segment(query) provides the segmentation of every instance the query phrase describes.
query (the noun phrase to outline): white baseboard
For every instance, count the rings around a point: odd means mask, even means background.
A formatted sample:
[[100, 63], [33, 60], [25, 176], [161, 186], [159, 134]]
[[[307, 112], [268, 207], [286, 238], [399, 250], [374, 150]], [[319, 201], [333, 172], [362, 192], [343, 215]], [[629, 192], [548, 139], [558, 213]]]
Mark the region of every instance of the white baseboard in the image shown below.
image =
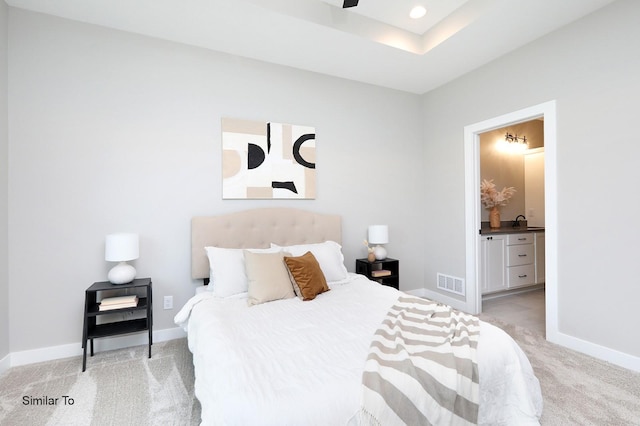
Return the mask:
[[404, 292], [412, 295], [418, 297], [427, 297], [423, 294], [425, 293], [425, 289], [421, 288], [417, 289], [409, 290], [404, 291]]
[[[576, 337], [557, 332], [547, 334], [547, 340], [551, 342], [559, 345], [630, 370], [640, 372], [640, 357], [635, 356], [580, 339]], [[465, 311], [466, 304], [458, 300], [427, 289], [419, 289], [407, 291], [407, 293], [420, 297], [425, 297], [432, 300], [447, 304], [461, 311]]]
[[[7, 357], [0, 362], [0, 374], [7, 358], [8, 368], [23, 365], [77, 356], [81, 356], [83, 352], [81, 342], [75, 343], [29, 350], [10, 353]], [[139, 333], [130, 335], [106, 338], [94, 339], [94, 352], [111, 350], [147, 344], [147, 334], [143, 333]], [[153, 342], [161, 342], [186, 337], [184, 330], [178, 327], [173, 328], [153, 331]]]
[[[640, 372], [640, 357], [634, 356], [568, 335], [555, 332], [553, 336], [547, 336], [549, 341], [565, 347], [633, 371]], [[12, 367], [82, 355], [81, 342], [76, 343], [10, 353], [0, 360], [0, 375]], [[146, 334], [138, 333], [139, 334], [116, 337], [96, 339], [93, 344], [96, 352], [147, 344]], [[406, 293], [421, 297], [426, 297], [439, 302], [448, 304], [459, 310], [466, 305], [462, 302], [424, 288], [406, 291]], [[185, 332], [182, 328], [176, 327], [175, 328], [159, 330], [153, 333], [154, 342], [162, 342], [187, 337]]]
[[547, 337], [549, 341], [565, 347], [616, 365], [633, 371], [640, 372], [640, 357], [638, 357], [609, 348], [568, 335], [559, 332]]
[[10, 362], [11, 358], [11, 354], [7, 354], [1, 361], [0, 359], [0, 375], [1, 375], [11, 367], [11, 363]]
[[422, 288], [422, 289], [413, 290], [409, 293], [420, 297], [424, 297], [437, 302], [446, 304], [453, 307], [453, 308], [463, 312], [468, 312], [466, 302], [442, 294], [431, 290]]

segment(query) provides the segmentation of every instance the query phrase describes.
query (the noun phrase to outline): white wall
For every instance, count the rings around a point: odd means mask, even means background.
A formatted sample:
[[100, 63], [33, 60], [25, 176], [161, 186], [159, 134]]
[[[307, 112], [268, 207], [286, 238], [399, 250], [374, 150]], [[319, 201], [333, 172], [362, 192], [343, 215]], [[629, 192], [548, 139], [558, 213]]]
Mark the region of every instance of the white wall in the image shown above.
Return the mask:
[[7, 182], [8, 174], [8, 142], [7, 119], [7, 73], [8, 39], [7, 25], [8, 21], [8, 8], [5, 2], [0, 1], [0, 373], [2, 369], [2, 360], [9, 354], [9, 334], [8, 307], [9, 299], [8, 276], [8, 230], [7, 226], [8, 204], [8, 186]]
[[[426, 286], [434, 292], [436, 271], [465, 277], [464, 163], [463, 126], [556, 98], [558, 113], [558, 202], [559, 326], [561, 333], [640, 357], [640, 341], [633, 339], [640, 288], [629, 273], [636, 251], [632, 249], [640, 234], [640, 201], [636, 195], [640, 172], [635, 164], [640, 148], [629, 132], [628, 122], [634, 122], [640, 86], [640, 29], [635, 24], [640, 2], [623, 0], [421, 97], [9, 8], [9, 184], [0, 185], [0, 205], [8, 210], [8, 260], [0, 254], [0, 262], [11, 265], [8, 288], [0, 283], [0, 296], [9, 295], [10, 352], [80, 343], [84, 288], [105, 278], [108, 266], [103, 260], [103, 236], [113, 231], [135, 231], [141, 234], [141, 258], [135, 262], [140, 276], [154, 277], [155, 329], [170, 329], [175, 312], [160, 309], [163, 295], [174, 294], [176, 308], [188, 299], [196, 283], [189, 278], [189, 221], [192, 215], [213, 214], [265, 206], [290, 206], [343, 214], [346, 263], [351, 271], [355, 258], [365, 255], [362, 240], [370, 223], [389, 223], [391, 236], [389, 255], [401, 259], [401, 288], [405, 290]], [[221, 201], [220, 118], [224, 116], [315, 125], [318, 137], [318, 198], [314, 201]], [[7, 162], [6, 148], [0, 148], [0, 161]], [[3, 334], [0, 327], [0, 358]]]
[[[347, 267], [353, 272], [355, 259], [367, 253], [362, 241], [370, 224], [389, 223], [390, 230], [389, 255], [401, 259], [401, 288], [422, 288], [422, 227], [424, 207], [420, 194], [423, 187], [421, 97], [324, 76], [10, 8], [9, 103], [9, 157], [12, 165], [9, 176], [9, 271], [11, 352], [80, 342], [84, 290], [95, 281], [105, 280], [108, 266], [104, 261], [104, 235], [116, 231], [136, 231], [141, 237], [140, 259], [135, 262], [139, 276], [152, 276], [154, 284], [154, 328], [171, 329], [176, 311], [193, 293], [196, 283], [190, 279], [190, 218], [195, 215], [217, 214], [257, 207], [289, 206], [343, 215], [343, 242]], [[224, 116], [316, 126], [317, 136], [317, 199], [313, 201], [221, 201], [220, 119]], [[176, 309], [164, 312], [161, 301], [164, 295], [173, 295]]]
[[425, 258], [432, 260], [425, 265], [426, 285], [435, 292], [434, 274], [437, 266], [460, 276], [465, 276], [463, 127], [551, 100], [557, 100], [558, 283], [559, 331], [574, 338], [634, 356], [640, 356], [640, 339], [637, 339], [640, 287], [631, 267], [637, 262], [636, 243], [640, 237], [640, 199], [638, 195], [640, 146], [629, 125], [637, 120], [637, 100], [640, 96], [640, 31], [637, 20], [640, 15], [640, 1], [621, 0], [607, 7], [424, 96], [425, 161], [426, 179], [425, 196], [428, 205], [435, 200], [439, 208], [427, 208], [431, 218], [425, 221], [426, 233], [431, 238]]

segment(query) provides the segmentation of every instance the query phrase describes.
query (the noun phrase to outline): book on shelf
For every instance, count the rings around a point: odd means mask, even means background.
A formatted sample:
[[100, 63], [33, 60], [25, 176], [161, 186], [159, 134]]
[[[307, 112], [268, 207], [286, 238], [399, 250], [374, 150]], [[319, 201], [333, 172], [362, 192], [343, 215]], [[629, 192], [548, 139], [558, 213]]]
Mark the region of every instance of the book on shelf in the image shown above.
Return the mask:
[[99, 311], [113, 310], [134, 307], [138, 305], [138, 295], [128, 295], [126, 296], [121, 296], [105, 298], [100, 301], [99, 306]]
[[100, 305], [99, 307], [99, 311], [104, 311], [120, 309], [135, 307], [137, 306], [137, 302], [132, 302], [130, 303], [116, 304], [104, 305]]
[[390, 270], [386, 270], [383, 269], [379, 270], [372, 270], [371, 272], [371, 276], [374, 277], [382, 277], [389, 276], [392, 274]]
[[106, 305], [119, 304], [126, 303], [137, 302], [138, 298], [137, 295], [123, 295], [125, 296], [120, 296], [103, 298], [100, 302], [101, 305]]

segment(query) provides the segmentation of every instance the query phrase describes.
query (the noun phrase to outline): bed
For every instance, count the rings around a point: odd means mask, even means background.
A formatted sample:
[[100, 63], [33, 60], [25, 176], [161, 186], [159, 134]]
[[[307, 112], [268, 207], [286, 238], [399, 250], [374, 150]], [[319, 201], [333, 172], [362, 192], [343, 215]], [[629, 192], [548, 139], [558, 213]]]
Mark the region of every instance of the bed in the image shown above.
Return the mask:
[[[404, 394], [394, 397], [375, 392], [365, 378], [380, 373], [376, 359], [385, 357], [376, 350], [390, 342], [373, 343], [381, 338], [381, 324], [387, 323], [392, 312], [404, 303], [411, 306], [398, 316], [403, 317], [424, 301], [347, 271], [341, 249], [341, 217], [295, 209], [267, 208], [209, 217], [192, 218], [192, 278], [207, 281], [176, 315], [175, 322], [186, 330], [195, 368], [195, 394], [202, 406], [202, 425], [347, 425], [370, 424], [450, 424], [537, 425], [543, 408], [540, 386], [525, 355], [515, 342], [499, 328], [478, 320], [471, 324], [463, 313], [458, 322], [475, 333], [457, 332], [473, 356], [474, 372], [451, 377], [453, 381], [468, 387], [470, 397], [454, 399], [453, 406], [469, 401], [476, 405], [476, 413], [469, 417], [431, 406], [439, 398], [426, 394], [412, 395], [411, 410], [397, 407]], [[417, 420], [409, 414], [415, 407], [427, 412], [428, 419]], [[416, 387], [415, 378], [397, 377], [402, 386]], [[289, 286], [271, 284], [285, 282], [277, 262], [285, 264]], [[430, 303], [429, 308], [446, 309], [444, 305]], [[319, 274], [323, 276], [325, 287], [317, 283]], [[412, 341], [420, 338], [412, 328]], [[384, 380], [396, 380], [392, 374]]]

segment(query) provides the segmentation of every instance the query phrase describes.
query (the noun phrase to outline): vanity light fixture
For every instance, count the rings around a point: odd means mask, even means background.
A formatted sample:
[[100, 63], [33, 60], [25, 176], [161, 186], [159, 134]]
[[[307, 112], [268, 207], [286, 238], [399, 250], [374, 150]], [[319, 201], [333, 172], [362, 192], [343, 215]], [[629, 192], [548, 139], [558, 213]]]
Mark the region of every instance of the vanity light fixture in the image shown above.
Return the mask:
[[415, 6], [410, 12], [409, 16], [413, 19], [417, 19], [421, 18], [425, 15], [427, 11], [426, 10], [423, 6]]
[[512, 134], [508, 132], [504, 135], [504, 139], [499, 139], [496, 143], [496, 149], [503, 152], [507, 153], [516, 154], [522, 154], [529, 149], [529, 144], [527, 140], [526, 136], [519, 137], [517, 134]]
[[521, 145], [526, 149], [528, 147], [528, 143], [526, 137], [527, 136], [520, 137], [519, 138], [517, 134], [513, 135], [508, 132], [505, 135], [505, 141], [509, 142], [509, 143]]

